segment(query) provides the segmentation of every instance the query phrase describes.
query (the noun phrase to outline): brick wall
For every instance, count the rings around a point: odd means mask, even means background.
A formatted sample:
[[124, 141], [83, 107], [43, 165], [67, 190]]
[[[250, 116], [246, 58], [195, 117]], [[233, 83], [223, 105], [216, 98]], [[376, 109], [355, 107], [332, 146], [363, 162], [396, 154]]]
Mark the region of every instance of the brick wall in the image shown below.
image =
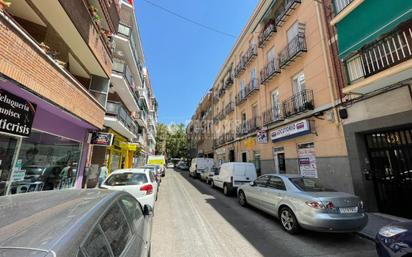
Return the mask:
[[21, 37], [7, 22], [0, 18], [0, 72], [24, 85], [31, 90], [93, 125], [99, 128], [103, 127], [104, 116], [105, 112], [103, 108], [93, 101], [91, 96], [87, 95], [81, 85], [76, 85], [53, 64], [46, 57], [43, 53]]

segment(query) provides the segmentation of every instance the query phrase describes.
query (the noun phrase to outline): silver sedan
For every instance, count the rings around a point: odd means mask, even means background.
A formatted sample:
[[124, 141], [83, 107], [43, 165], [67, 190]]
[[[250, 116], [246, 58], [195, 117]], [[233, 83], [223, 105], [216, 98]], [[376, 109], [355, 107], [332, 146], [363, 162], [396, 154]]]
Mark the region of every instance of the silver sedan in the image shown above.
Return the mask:
[[357, 196], [342, 192], [336, 192], [321, 185], [317, 179], [304, 177], [297, 175], [266, 174], [257, 178], [255, 181], [244, 185], [238, 188], [238, 197], [240, 205], [245, 206], [248, 204], [273, 215], [279, 219], [284, 230], [292, 234], [298, 232], [300, 228], [317, 231], [334, 232], [353, 232], [362, 230], [367, 224], [368, 218], [363, 209], [363, 203]]

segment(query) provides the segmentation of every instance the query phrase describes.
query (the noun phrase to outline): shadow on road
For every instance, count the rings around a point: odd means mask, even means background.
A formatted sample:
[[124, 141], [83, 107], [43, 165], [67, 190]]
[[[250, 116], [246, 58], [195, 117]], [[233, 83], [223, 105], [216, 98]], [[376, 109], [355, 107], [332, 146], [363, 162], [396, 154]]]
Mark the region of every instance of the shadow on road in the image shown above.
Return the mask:
[[[339, 233], [322, 233], [302, 230], [298, 235], [291, 235], [284, 231], [276, 218], [250, 206], [245, 208], [239, 205], [235, 196], [229, 197], [224, 196], [221, 190], [213, 189], [207, 184], [197, 179], [189, 177], [187, 171], [183, 171], [175, 170], [201, 193], [212, 197], [208, 197], [205, 201], [209, 204], [251, 244], [264, 256], [297, 256], [296, 252], [303, 253], [298, 256], [311, 256], [321, 253], [326, 256], [375, 256], [375, 254], [371, 254], [374, 247], [371, 241], [361, 238], [357, 234], [347, 233], [343, 234]], [[308, 247], [307, 253], [305, 249], [292, 249], [301, 247]], [[362, 254], [367, 251], [367, 255]]]

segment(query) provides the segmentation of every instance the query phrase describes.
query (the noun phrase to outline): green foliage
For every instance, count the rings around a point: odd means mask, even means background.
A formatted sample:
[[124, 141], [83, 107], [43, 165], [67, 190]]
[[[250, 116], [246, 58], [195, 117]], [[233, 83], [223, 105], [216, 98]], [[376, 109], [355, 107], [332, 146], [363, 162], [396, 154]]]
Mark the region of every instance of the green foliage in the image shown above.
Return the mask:
[[173, 124], [169, 126], [159, 123], [157, 127], [156, 144], [156, 154], [162, 154], [167, 156], [167, 158], [183, 158], [187, 157], [187, 153], [188, 145], [186, 133], [186, 128], [184, 124]]

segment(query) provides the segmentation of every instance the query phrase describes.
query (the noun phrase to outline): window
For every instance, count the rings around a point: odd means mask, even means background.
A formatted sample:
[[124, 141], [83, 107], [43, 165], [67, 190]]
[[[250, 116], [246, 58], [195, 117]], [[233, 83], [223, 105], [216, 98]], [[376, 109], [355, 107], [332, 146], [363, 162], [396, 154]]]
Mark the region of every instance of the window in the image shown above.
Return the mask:
[[286, 191], [286, 188], [284, 183], [280, 177], [275, 176], [271, 176], [267, 184], [269, 188], [277, 189], [278, 190], [282, 190]]
[[147, 179], [146, 174], [140, 173], [122, 173], [120, 174], [114, 174], [110, 175], [105, 184], [111, 186], [140, 185], [144, 184], [148, 182]]
[[[134, 229], [138, 229], [141, 222], [143, 218], [143, 214], [139, 203], [132, 197], [127, 196], [122, 198], [121, 198], [119, 202], [126, 216], [128, 222], [133, 228]], [[137, 232], [141, 237], [144, 235], [140, 234], [143, 232], [138, 230]]]
[[295, 178], [289, 178], [290, 181], [300, 190], [306, 192], [322, 192], [324, 191], [333, 192], [336, 190], [326, 188], [321, 184], [320, 183], [318, 179], [312, 178], [299, 177]]
[[110, 255], [108, 247], [106, 243], [106, 241], [100, 227], [100, 225], [97, 225], [92, 232], [86, 241], [83, 247], [83, 248], [86, 252], [88, 256], [89, 257], [110, 257]]
[[251, 81], [255, 80], [256, 78], [256, 68], [253, 68], [250, 72], [250, 77]]
[[100, 223], [102, 229], [109, 243], [112, 250], [114, 256], [116, 257], [120, 256], [131, 237], [131, 233], [129, 227], [127, 223], [124, 215], [118, 204], [114, 204], [104, 216]]
[[264, 175], [259, 177], [255, 180], [255, 185], [261, 187], [266, 187], [269, 177], [270, 176]]
[[276, 55], [275, 49], [273, 46], [267, 53], [267, 61], [268, 63], [275, 59]]
[[245, 95], [245, 85], [244, 80], [241, 80], [240, 83], [240, 95], [242, 99]]
[[301, 92], [306, 89], [306, 86], [305, 79], [303, 71], [299, 73], [292, 78], [293, 88], [293, 93], [296, 94], [300, 92]]
[[289, 43], [298, 35], [299, 29], [299, 24], [297, 21], [288, 29], [287, 34], [288, 43]]

